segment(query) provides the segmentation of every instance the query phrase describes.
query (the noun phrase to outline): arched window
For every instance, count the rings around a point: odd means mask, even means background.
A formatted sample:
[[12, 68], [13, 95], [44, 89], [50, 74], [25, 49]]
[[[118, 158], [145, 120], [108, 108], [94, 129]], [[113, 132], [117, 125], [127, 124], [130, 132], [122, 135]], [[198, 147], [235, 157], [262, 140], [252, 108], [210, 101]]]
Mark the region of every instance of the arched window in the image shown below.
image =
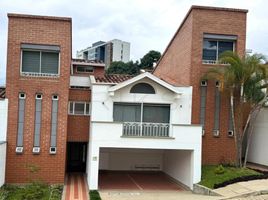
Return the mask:
[[155, 92], [154, 88], [150, 85], [146, 83], [139, 83], [135, 85], [131, 88], [130, 93], [136, 93], [151, 94], [155, 94]]

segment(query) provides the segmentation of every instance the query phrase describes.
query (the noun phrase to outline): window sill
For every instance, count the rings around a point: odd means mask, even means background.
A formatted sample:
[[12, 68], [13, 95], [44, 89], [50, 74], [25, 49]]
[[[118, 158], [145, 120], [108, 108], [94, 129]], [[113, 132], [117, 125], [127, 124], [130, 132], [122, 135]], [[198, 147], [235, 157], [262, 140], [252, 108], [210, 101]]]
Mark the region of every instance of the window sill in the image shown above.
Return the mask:
[[82, 114], [72, 114], [68, 113], [68, 115], [73, 116], [82, 116], [89, 117], [90, 115], [89, 113], [88, 115]]
[[205, 65], [219, 65], [226, 66], [230, 64], [227, 63], [221, 63], [217, 61], [211, 60], [202, 60], [202, 64]]
[[27, 72], [21, 72], [21, 74], [19, 75], [26, 77], [42, 77], [55, 78], [59, 78], [60, 76], [59, 74], [55, 74], [43, 73]]

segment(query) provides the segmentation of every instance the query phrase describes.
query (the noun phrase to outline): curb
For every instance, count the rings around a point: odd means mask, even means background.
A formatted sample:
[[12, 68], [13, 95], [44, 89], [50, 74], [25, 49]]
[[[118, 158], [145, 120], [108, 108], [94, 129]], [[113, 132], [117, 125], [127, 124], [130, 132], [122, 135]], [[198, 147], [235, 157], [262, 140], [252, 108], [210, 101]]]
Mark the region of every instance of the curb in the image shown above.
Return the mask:
[[243, 194], [230, 197], [222, 198], [220, 199], [223, 200], [234, 199], [244, 197], [255, 196], [264, 195], [268, 194], [268, 190], [259, 190], [261, 191], [256, 191]]
[[223, 196], [221, 195], [209, 188], [202, 185], [196, 184], [194, 184], [193, 188], [193, 192], [194, 194], [198, 194], [212, 196]]

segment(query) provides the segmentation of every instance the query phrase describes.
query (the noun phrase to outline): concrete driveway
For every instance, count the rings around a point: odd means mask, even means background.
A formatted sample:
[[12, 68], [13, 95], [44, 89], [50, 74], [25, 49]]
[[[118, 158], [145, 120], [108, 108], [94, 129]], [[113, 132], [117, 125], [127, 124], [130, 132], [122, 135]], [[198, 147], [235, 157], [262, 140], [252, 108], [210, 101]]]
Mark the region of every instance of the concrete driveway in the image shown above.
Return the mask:
[[221, 199], [220, 197], [216, 197], [200, 195], [196, 195], [189, 191], [139, 191], [141, 190], [136, 191], [130, 190], [132, 191], [126, 191], [104, 190], [100, 190], [99, 192], [101, 196], [102, 200], [179, 200], [216, 200]]

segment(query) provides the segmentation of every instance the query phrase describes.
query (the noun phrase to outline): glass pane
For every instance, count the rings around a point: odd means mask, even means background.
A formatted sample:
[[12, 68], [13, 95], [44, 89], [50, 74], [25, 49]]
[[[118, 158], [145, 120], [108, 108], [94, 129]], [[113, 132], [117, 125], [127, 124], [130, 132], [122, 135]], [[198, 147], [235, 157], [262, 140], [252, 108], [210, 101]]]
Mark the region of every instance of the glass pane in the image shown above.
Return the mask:
[[144, 103], [143, 112], [143, 122], [161, 123], [169, 123], [170, 117], [170, 106], [168, 105], [157, 105], [151, 104], [153, 105], [145, 104]]
[[114, 121], [127, 122], [140, 122], [141, 120], [141, 105], [139, 104], [114, 104], [114, 110], [113, 114], [114, 118]]
[[218, 48], [218, 52], [219, 56], [225, 51], [233, 51], [233, 42], [231, 41], [219, 41]]
[[59, 57], [59, 53], [46, 52], [42, 52], [41, 63], [41, 72], [43, 73], [58, 74], [58, 67]]
[[218, 58], [216, 57], [217, 51], [217, 41], [213, 41], [205, 40], [203, 42], [203, 60], [215, 60]]
[[70, 102], [69, 107], [69, 112], [70, 114], [74, 114], [73, 111], [73, 102]]
[[135, 85], [131, 88], [130, 93], [136, 93], [151, 94], [155, 94], [155, 92], [154, 88], [150, 85], [146, 83], [139, 83]]
[[87, 103], [86, 106], [86, 113], [88, 116], [89, 112], [89, 105], [91, 104]]
[[22, 60], [22, 72], [34, 72], [39, 73], [40, 71], [40, 52], [36, 51], [23, 51]]
[[83, 114], [84, 116], [84, 105], [86, 104], [82, 103], [79, 103], [75, 102], [75, 107], [74, 114]]

